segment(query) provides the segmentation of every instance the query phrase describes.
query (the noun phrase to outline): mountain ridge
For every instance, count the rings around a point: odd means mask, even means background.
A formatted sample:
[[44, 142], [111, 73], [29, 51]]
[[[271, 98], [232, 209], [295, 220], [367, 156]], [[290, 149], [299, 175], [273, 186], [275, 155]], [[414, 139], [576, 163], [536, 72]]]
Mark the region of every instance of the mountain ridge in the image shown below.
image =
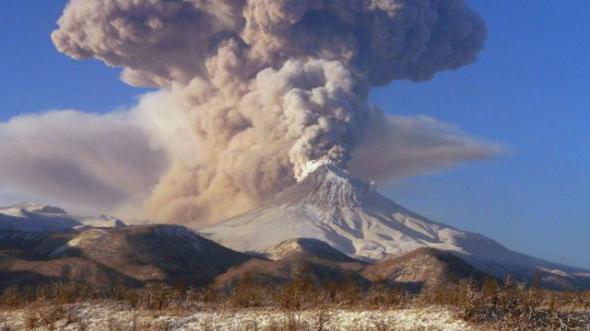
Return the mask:
[[188, 228], [176, 225], [156, 225], [137, 225], [125, 227], [98, 228], [86, 227], [63, 232], [46, 233], [27, 240], [18, 240], [0, 237], [0, 289], [13, 285], [34, 286], [52, 282], [82, 282], [95, 287], [119, 285], [138, 287], [150, 282], [178, 283], [201, 286], [209, 284], [216, 277], [231, 267], [240, 265], [253, 257], [226, 248], [198, 235]]
[[[253, 270], [274, 269], [278, 264], [291, 269], [291, 264], [300, 261], [337, 270], [337, 263], [379, 264], [423, 248], [433, 249], [452, 254], [482, 273], [501, 279], [509, 274], [519, 281], [531, 281], [540, 275], [541, 284], [548, 288], [573, 290], [590, 288], [590, 271], [550, 262], [513, 251], [486, 237], [432, 221], [404, 208], [377, 192], [375, 188], [332, 164], [323, 164], [308, 173], [303, 180], [281, 192], [257, 209], [210, 227], [197, 229], [196, 236], [201, 236], [250, 258], [258, 257], [259, 262], [251, 262]], [[127, 226], [123, 221], [110, 216], [84, 217], [70, 215], [61, 208], [32, 203], [0, 208], [0, 259], [3, 247], [22, 249], [30, 246], [41, 252], [47, 247], [36, 244], [51, 242], [45, 239], [77, 236], [69, 247], [65, 246], [62, 251], [54, 250], [49, 259], [69, 258], [76, 259], [76, 255], [59, 255], [65, 252], [76, 251], [78, 245], [94, 235], [100, 237], [101, 233], [141, 232], [142, 225]], [[445, 265], [448, 261], [442, 261], [427, 251], [422, 255], [435, 266]], [[145, 254], [155, 257], [163, 255], [148, 249]], [[274, 265], [264, 262], [264, 257], [281, 262]], [[157, 243], [151, 243], [149, 247], [156, 249]], [[123, 252], [131, 246], [120, 246]], [[462, 264], [454, 261], [449, 266]], [[107, 269], [102, 273], [113, 274]], [[40, 261], [36, 267], [44, 267]], [[95, 245], [97, 252], [102, 249]]]
[[126, 225], [123, 221], [115, 217], [105, 215], [95, 216], [80, 216], [69, 214], [63, 209], [58, 207], [32, 202], [25, 202], [5, 207], [0, 207], [0, 232], [7, 233], [7, 232], [42, 233], [62, 232], [82, 227], [121, 227]]

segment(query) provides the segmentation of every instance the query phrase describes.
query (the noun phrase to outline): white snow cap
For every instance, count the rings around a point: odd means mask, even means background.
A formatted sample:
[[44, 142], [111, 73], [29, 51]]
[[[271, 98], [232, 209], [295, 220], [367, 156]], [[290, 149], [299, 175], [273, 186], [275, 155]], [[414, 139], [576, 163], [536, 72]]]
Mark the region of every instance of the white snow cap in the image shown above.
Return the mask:
[[301, 173], [300, 175], [296, 177], [298, 183], [304, 180], [307, 176], [315, 171], [322, 166], [327, 165], [332, 165], [335, 163], [334, 162], [328, 159], [321, 159], [319, 160], [313, 160], [307, 161], [303, 168]]

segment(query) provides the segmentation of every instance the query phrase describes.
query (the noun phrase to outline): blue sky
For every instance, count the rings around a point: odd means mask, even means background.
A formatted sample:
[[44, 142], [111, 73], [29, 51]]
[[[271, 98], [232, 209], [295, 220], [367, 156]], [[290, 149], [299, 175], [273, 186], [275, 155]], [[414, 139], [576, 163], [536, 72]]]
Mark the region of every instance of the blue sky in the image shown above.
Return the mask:
[[[426, 114], [454, 124], [474, 135], [504, 144], [511, 152], [493, 160], [464, 166], [446, 172], [409, 179], [383, 190], [400, 203], [432, 218], [464, 229], [482, 233], [514, 249], [558, 262], [590, 268], [590, 106], [590, 43], [590, 2], [583, 0], [560, 1], [544, 0], [497, 1], [470, 0], [471, 4], [487, 23], [489, 34], [485, 49], [476, 63], [461, 70], [442, 73], [428, 83], [397, 82], [373, 92], [370, 100], [388, 113], [405, 115]], [[106, 67], [97, 61], [77, 62], [57, 52], [48, 37], [66, 1], [6, 0], [0, 16], [0, 73], [0, 121], [19, 114], [69, 108], [93, 112], [105, 112], [133, 105], [143, 90], [127, 86], [118, 79], [119, 70]]]

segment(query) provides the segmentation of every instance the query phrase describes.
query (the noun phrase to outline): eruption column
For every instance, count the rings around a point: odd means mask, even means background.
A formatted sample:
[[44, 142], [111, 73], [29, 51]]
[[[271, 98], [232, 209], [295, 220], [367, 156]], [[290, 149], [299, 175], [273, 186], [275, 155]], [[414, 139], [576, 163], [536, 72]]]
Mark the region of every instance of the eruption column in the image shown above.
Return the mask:
[[284, 188], [303, 176], [308, 162], [316, 160], [327, 160], [345, 167], [381, 112], [368, 106], [369, 88], [402, 79], [421, 81], [431, 79], [437, 71], [455, 69], [474, 61], [485, 40], [485, 27], [481, 19], [460, 0], [361, 0], [339, 1], [317, 0], [70, 0], [51, 38], [60, 51], [76, 59], [97, 58], [110, 66], [123, 67], [122, 79], [130, 85], [156, 87], [161, 90], [144, 101], [144, 113], [140, 117], [150, 129], [151, 142], [166, 149], [169, 160], [169, 170], [159, 181], [148, 204], [154, 218], [176, 222], [214, 222], [255, 207], [266, 197]]

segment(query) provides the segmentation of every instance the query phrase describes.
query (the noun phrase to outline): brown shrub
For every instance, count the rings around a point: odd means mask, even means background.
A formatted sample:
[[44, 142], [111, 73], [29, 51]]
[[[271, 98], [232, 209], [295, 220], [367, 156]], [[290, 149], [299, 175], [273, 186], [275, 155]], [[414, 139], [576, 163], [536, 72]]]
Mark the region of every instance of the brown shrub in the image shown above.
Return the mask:
[[571, 309], [567, 311], [566, 307], [572, 308], [573, 298], [570, 293], [546, 291], [538, 287], [527, 287], [522, 284], [514, 284], [508, 280], [505, 285], [501, 286], [494, 280], [485, 280], [481, 289], [476, 288], [472, 283], [463, 283], [453, 286], [425, 290], [420, 296], [422, 303], [436, 304], [449, 306], [459, 311], [460, 316], [464, 319], [471, 322], [490, 324], [499, 329], [532, 330], [544, 330], [580, 328], [586, 326], [588, 322], [585, 317]]
[[[301, 322], [299, 318], [292, 312], [288, 314], [286, 319], [278, 321], [272, 321], [269, 326], [263, 329], [266, 331], [306, 331], [310, 329], [306, 323]], [[259, 330], [255, 324], [256, 328], [250, 329], [251, 330]]]
[[37, 309], [30, 309], [27, 311], [27, 315], [25, 319], [25, 325], [27, 329], [33, 329], [41, 327], [48, 328], [49, 330], [62, 329], [71, 325], [76, 325], [81, 330], [85, 330], [87, 327], [85, 323], [81, 320], [70, 310], [61, 305], [54, 305]]
[[289, 310], [298, 310], [317, 306], [318, 300], [318, 295], [317, 288], [313, 280], [305, 273], [303, 272], [297, 274], [293, 280], [283, 285], [280, 289], [278, 295], [275, 299], [278, 303], [279, 307]]
[[329, 315], [324, 309], [320, 309], [316, 314], [314, 317], [315, 323], [315, 330], [318, 331], [322, 331], [326, 330], [326, 324], [329, 320]]
[[375, 309], [396, 308], [406, 306], [411, 299], [409, 293], [401, 287], [392, 287], [381, 284], [373, 284], [366, 293], [363, 301], [364, 301], [367, 308]]
[[227, 303], [234, 308], [243, 308], [258, 307], [262, 306], [266, 302], [267, 296], [266, 289], [261, 286], [249, 276], [247, 276], [237, 284], [233, 289], [227, 299]]

